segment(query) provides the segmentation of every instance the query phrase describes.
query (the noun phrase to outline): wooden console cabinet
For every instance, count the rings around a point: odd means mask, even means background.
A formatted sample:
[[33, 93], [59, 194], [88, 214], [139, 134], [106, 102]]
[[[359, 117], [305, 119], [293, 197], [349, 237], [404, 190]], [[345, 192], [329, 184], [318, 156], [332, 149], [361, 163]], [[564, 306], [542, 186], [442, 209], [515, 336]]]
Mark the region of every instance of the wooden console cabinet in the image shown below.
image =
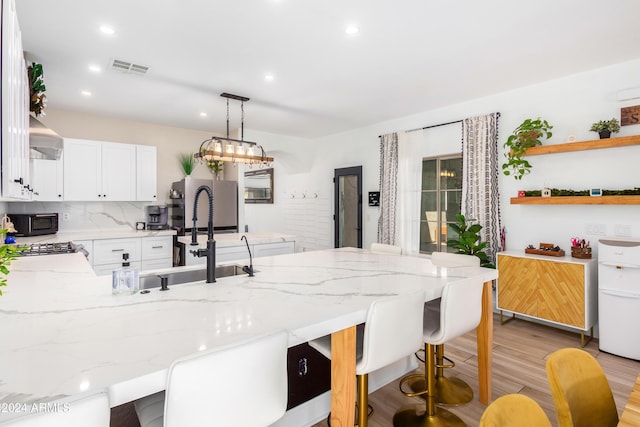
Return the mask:
[[497, 266], [499, 273], [497, 288], [497, 307], [500, 311], [501, 319], [504, 311], [557, 324], [580, 330], [583, 347], [585, 344], [584, 332], [590, 331], [593, 337], [593, 327], [597, 320], [597, 261], [593, 259], [577, 259], [570, 256], [558, 257], [532, 255], [517, 251], [507, 251], [498, 254]]

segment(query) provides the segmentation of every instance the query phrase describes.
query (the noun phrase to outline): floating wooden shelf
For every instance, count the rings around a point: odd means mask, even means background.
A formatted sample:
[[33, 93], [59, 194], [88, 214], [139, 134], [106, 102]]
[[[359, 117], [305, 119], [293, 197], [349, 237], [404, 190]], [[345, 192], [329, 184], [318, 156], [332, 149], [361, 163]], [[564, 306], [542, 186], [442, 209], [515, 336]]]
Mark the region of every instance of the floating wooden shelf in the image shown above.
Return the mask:
[[557, 153], [579, 151], [619, 147], [636, 145], [640, 145], [640, 135], [634, 135], [632, 136], [628, 136], [595, 140], [576, 142], [557, 144], [536, 146], [526, 150], [525, 155], [529, 156], [534, 155], [550, 154]]
[[617, 195], [615, 196], [564, 196], [542, 197], [515, 197], [510, 199], [510, 204], [543, 204], [547, 205], [552, 204], [581, 204], [604, 205], [612, 204], [617, 205], [640, 205], [640, 195]]

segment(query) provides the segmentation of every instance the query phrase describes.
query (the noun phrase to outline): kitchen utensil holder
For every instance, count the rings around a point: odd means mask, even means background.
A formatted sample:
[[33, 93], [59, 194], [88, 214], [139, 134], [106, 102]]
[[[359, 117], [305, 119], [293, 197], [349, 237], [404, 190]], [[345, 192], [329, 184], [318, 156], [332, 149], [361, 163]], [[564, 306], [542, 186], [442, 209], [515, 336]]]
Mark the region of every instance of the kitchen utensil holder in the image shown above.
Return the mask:
[[591, 259], [592, 257], [592, 248], [588, 247], [583, 248], [581, 247], [571, 247], [571, 256], [575, 258], [587, 259]]

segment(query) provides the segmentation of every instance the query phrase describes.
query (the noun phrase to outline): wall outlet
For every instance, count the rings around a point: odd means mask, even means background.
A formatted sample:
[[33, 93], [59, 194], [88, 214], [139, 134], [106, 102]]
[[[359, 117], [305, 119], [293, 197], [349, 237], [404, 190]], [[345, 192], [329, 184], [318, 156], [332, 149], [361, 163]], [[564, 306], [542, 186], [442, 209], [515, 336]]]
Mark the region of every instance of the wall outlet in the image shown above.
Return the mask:
[[614, 232], [615, 236], [620, 237], [631, 237], [631, 226], [629, 225], [616, 224], [614, 227]]
[[606, 233], [606, 225], [604, 224], [600, 224], [589, 223], [586, 227], [586, 234], [595, 235], [605, 235]]
[[62, 220], [64, 221], [68, 221], [70, 218], [70, 214], [68, 212], [64, 212], [62, 215]]

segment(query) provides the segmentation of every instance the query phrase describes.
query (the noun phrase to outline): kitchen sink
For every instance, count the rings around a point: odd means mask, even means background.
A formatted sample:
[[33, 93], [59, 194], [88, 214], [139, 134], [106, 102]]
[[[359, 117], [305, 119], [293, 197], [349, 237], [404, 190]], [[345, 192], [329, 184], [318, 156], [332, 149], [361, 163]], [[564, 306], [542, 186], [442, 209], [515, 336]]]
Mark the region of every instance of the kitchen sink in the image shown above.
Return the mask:
[[[168, 281], [168, 286], [193, 282], [206, 281], [206, 268], [194, 270], [186, 270], [163, 273], [141, 273], [139, 279], [139, 289], [142, 290], [152, 288], [157, 288], [161, 286], [161, 277], [167, 277]], [[242, 271], [243, 266], [239, 265], [216, 266], [215, 275], [216, 279], [232, 276], [247, 274]]]

